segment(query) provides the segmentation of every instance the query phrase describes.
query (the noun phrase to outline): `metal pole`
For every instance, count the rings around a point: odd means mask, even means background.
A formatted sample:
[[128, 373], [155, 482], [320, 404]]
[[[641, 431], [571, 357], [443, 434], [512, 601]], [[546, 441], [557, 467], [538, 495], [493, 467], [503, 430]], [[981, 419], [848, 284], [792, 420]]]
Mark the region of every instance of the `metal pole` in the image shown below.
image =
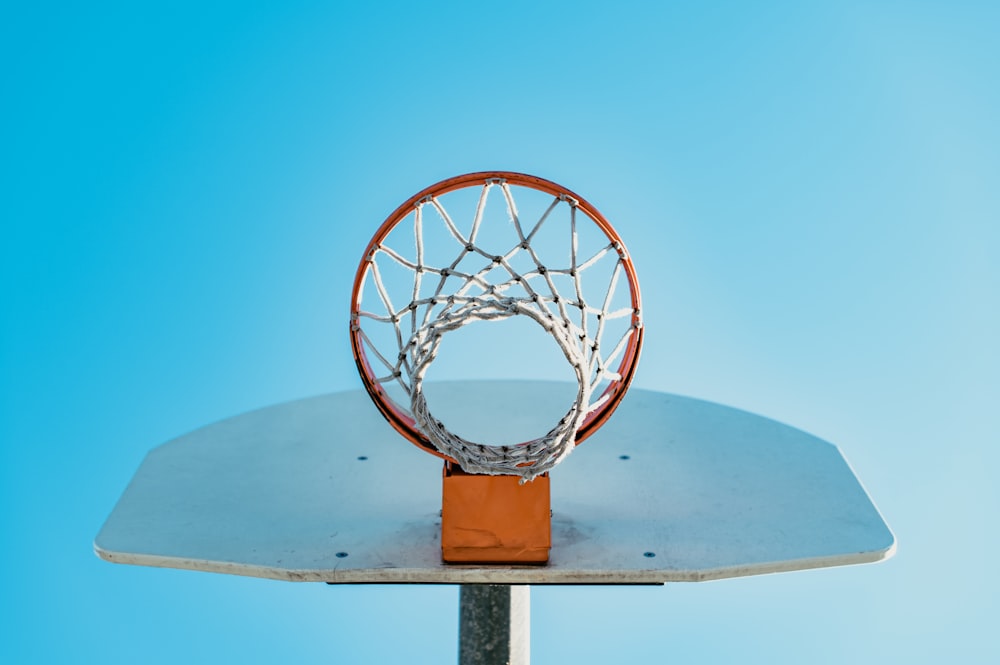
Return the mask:
[[465, 585], [460, 587], [459, 665], [530, 665], [530, 587], [526, 585]]

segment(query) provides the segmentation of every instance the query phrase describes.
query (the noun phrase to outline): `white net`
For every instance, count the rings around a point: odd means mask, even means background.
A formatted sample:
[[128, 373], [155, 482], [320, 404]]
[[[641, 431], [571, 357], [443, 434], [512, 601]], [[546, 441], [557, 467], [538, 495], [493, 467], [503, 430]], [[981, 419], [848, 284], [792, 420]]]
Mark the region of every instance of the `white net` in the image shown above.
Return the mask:
[[[518, 475], [529, 480], [553, 468], [573, 450], [578, 429], [608, 398], [607, 386], [623, 380], [617, 364], [641, 325], [624, 266], [625, 248], [606, 234], [570, 195], [552, 196], [496, 178], [462, 192], [424, 197], [366, 257], [362, 295], [352, 319], [352, 330], [360, 337], [376, 383], [396, 386], [405, 396], [399, 407], [410, 414], [418, 430], [440, 451], [471, 473]], [[452, 432], [429, 411], [423, 381], [447, 334], [473, 322], [502, 320], [516, 316], [526, 316], [552, 335], [574, 372], [578, 386], [575, 399], [553, 429], [538, 438], [510, 445], [473, 442]], [[531, 213], [520, 213], [514, 193], [537, 204]], [[406, 252], [390, 246], [406, 235], [413, 249]], [[543, 255], [540, 245], [561, 244], [561, 250]], [[492, 417], [513, 417], [517, 414], [496, 414]]]

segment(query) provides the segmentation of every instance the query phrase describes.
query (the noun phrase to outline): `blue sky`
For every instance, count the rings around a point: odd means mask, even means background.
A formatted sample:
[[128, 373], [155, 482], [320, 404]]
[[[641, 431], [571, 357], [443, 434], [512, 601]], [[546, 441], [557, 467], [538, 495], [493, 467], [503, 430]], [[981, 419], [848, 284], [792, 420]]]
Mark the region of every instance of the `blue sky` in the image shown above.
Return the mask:
[[993, 635], [1000, 596], [996, 552], [1000, 306], [1000, 58], [998, 5], [986, 2], [649, 3], [285, 3], [269, 8], [248, 3], [64, 4], [7, 8], [0, 23], [0, 175], [2, 311], [0, 318], [0, 443], [2, 451], [4, 662], [448, 662], [455, 654], [457, 590], [451, 587], [329, 587], [110, 565], [92, 556], [91, 541], [146, 452], [159, 443], [221, 418], [289, 399], [360, 387], [345, 335], [350, 285], [360, 252], [379, 222], [407, 196], [442, 178], [473, 170], [511, 169], [553, 179], [588, 197], [625, 235], [642, 281], [647, 333], [636, 385], [730, 404], [786, 422], [840, 445], [898, 537], [899, 553], [885, 564], [660, 588], [553, 588], [532, 593], [535, 660], [806, 663], [994, 662], [1000, 657]]

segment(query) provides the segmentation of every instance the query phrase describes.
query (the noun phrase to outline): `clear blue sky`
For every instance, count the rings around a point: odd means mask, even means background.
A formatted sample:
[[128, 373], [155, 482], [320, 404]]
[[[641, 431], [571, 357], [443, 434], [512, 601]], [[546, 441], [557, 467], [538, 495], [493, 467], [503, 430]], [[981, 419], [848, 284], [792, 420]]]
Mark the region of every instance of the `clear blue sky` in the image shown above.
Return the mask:
[[71, 3], [7, 7], [0, 22], [0, 279], [0, 430], [3, 527], [0, 661], [9, 663], [452, 662], [456, 648], [457, 589], [449, 587], [330, 587], [111, 565], [92, 555], [91, 541], [146, 452], [157, 444], [215, 420], [288, 399], [360, 387], [345, 337], [350, 284], [361, 250], [377, 224], [403, 199], [436, 180], [476, 169], [511, 169], [551, 178], [590, 198], [626, 237], [642, 280], [648, 337], [636, 385], [730, 404], [789, 423], [840, 445], [898, 537], [899, 553], [885, 564], [669, 587], [536, 589], [532, 599], [535, 662], [977, 663], [998, 662], [998, 411], [1000, 362], [1000, 5], [992, 2], [838, 2], [812, 3], [319, 3]]

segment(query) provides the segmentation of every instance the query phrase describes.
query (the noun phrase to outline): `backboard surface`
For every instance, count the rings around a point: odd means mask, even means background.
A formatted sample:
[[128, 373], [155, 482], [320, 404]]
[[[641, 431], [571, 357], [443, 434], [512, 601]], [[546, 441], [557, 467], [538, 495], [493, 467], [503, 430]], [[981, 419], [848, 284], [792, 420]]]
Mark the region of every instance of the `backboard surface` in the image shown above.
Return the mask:
[[[341, 583], [487, 583], [510, 584], [583, 583], [637, 584], [704, 580], [878, 561], [894, 553], [895, 539], [836, 447], [794, 428], [746, 412], [695, 399], [633, 388], [613, 418], [552, 473], [552, 546], [550, 562], [543, 566], [443, 565], [440, 548], [441, 461], [408, 444], [380, 416], [364, 391], [337, 393], [273, 406], [215, 423], [151, 450], [95, 540], [96, 554], [111, 562], [236, 574], [284, 580]], [[563, 414], [565, 386], [544, 382], [439, 382], [434, 393], [453, 407], [486, 400], [497, 414], [527, 399], [536, 406], [516, 426], [544, 432], [552, 423], [541, 414]]]

